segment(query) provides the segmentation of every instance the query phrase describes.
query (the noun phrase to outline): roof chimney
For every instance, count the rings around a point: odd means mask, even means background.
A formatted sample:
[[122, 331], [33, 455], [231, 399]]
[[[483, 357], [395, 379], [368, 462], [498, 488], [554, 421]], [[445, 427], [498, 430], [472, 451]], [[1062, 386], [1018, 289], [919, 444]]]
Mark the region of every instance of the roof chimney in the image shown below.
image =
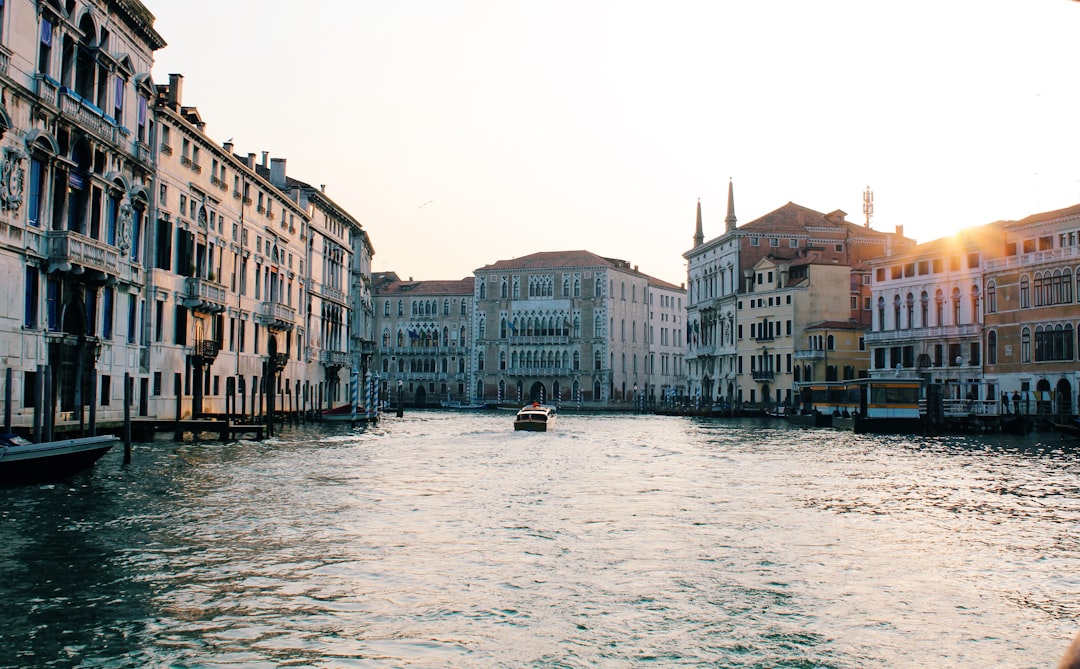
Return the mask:
[[254, 170], [255, 168], [255, 153], [250, 152], [247, 154], [247, 158], [246, 162], [249, 169]]
[[169, 74], [169, 80], [168, 103], [169, 107], [175, 110], [179, 109], [182, 103], [182, 97], [183, 75], [179, 74]]
[[276, 188], [283, 189], [286, 187], [286, 159], [282, 158], [272, 158], [270, 161], [270, 181]]
[[223, 147], [224, 151], [231, 155], [233, 152], [234, 145], [232, 141], [227, 141], [223, 143]]
[[262, 151], [262, 161], [261, 166], [265, 168], [268, 166], [268, 156], [269, 152], [267, 151]]
[[321, 184], [320, 187], [320, 191], [325, 194], [326, 186], [325, 184]]

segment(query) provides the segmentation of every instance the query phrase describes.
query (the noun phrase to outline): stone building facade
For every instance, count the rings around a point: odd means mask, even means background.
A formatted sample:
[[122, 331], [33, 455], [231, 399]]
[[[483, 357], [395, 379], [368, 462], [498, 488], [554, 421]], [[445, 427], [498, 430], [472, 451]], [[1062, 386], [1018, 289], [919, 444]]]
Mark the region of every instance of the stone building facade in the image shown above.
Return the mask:
[[271, 378], [283, 409], [317, 408], [346, 400], [346, 389], [327, 369], [363, 366], [363, 358], [352, 359], [354, 314], [372, 311], [363, 289], [371, 283], [354, 275], [370, 269], [371, 244], [359, 223], [322, 194], [299, 183], [272, 183], [271, 167], [210, 139], [197, 109], [184, 104], [179, 74], [159, 86], [150, 78], [154, 51], [166, 45], [154, 27], [154, 16], [137, 0], [70, 2], [16, 0], [4, 4], [0, 16], [0, 166], [0, 273], [18, 288], [0, 319], [0, 356], [12, 379], [6, 385], [14, 427], [69, 429], [86, 423], [88, 410], [101, 424], [121, 419], [126, 377], [135, 416], [173, 416], [178, 398], [182, 416], [224, 412], [225, 395], [236, 391], [247, 414], [264, 410], [254, 402]]

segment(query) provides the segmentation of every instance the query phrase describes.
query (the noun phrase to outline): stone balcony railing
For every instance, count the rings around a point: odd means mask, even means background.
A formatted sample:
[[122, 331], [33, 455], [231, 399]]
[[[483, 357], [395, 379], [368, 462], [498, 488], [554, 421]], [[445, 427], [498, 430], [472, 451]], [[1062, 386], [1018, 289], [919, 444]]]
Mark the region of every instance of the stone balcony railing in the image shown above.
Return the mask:
[[982, 325], [977, 323], [970, 324], [891, 330], [873, 331], [865, 334], [865, 344], [870, 345], [884, 345], [906, 343], [921, 341], [943, 340], [981, 337]]
[[794, 358], [797, 360], [815, 360], [824, 359], [826, 351], [818, 349], [798, 349], [794, 351]]
[[228, 293], [224, 286], [214, 281], [198, 277], [190, 277], [185, 280], [186, 291], [185, 306], [200, 311], [215, 313], [223, 311], [226, 307]]
[[88, 130], [108, 142], [116, 143], [117, 129], [115, 123], [107, 119], [103, 111], [91, 104], [69, 89], [60, 87], [57, 102], [62, 115], [71, 119], [82, 128]]
[[754, 381], [773, 381], [775, 377], [775, 372], [771, 370], [753, 370], [752, 373], [752, 377]]
[[260, 308], [259, 319], [267, 328], [282, 330], [290, 330], [294, 327], [296, 319], [296, 311], [292, 308], [277, 302], [269, 301], [263, 301]]
[[58, 96], [59, 86], [60, 84], [47, 75], [39, 73], [34, 75], [37, 97], [51, 105], [56, 105]]
[[575, 373], [582, 372], [566, 366], [555, 367], [519, 366], [509, 368], [504, 372], [510, 376], [542, 377], [569, 376]]
[[312, 281], [312, 286], [315, 292], [323, 298], [345, 306], [348, 305], [345, 292], [339, 289], [326, 285], [326, 284]]
[[59, 269], [66, 270], [75, 265], [117, 276], [120, 268], [119, 254], [116, 248], [73, 231], [49, 231], [47, 233], [49, 259], [51, 264]]
[[345, 367], [349, 365], [349, 354], [345, 352], [329, 350], [324, 350], [319, 351], [319, 362], [326, 366], [330, 366]]
[[984, 265], [985, 271], [990, 272], [1022, 267], [1030, 269], [1035, 266], [1047, 263], [1056, 263], [1073, 260], [1080, 258], [1080, 247], [1074, 246], [1026, 253], [997, 259], [987, 260]]

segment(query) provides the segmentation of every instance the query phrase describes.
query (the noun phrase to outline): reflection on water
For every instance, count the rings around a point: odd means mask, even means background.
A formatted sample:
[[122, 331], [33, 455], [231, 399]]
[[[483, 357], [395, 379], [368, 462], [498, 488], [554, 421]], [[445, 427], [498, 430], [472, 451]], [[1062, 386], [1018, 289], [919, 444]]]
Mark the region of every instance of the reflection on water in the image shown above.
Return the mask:
[[788, 429], [760, 421], [700, 421], [667, 417], [562, 415], [555, 433], [513, 432], [509, 412], [464, 414], [412, 412], [364, 431], [305, 427], [264, 443], [137, 444], [132, 466], [122, 466], [122, 452], [110, 453], [92, 472], [62, 484], [0, 489], [0, 666], [260, 666], [459, 667], [713, 666], [740, 667], [1051, 666], [1080, 622], [1080, 469], [1073, 444], [1054, 435], [935, 438], [857, 435], [829, 430]]

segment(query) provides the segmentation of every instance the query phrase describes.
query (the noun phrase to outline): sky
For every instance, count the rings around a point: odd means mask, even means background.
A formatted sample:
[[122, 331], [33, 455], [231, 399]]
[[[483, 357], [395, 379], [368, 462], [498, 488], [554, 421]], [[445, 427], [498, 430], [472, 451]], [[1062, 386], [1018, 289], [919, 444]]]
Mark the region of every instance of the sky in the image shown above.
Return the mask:
[[691, 249], [697, 201], [701, 202], [706, 240], [722, 234], [730, 178], [740, 225], [792, 202], [826, 213], [839, 209], [863, 224], [863, 192], [874, 191], [872, 227], [928, 242], [967, 227], [1080, 204], [1080, 3], [1068, 0], [672, 0], [648, 3], [631, 0], [306, 0], [144, 0], [168, 46], [156, 53], [153, 79], [166, 84], [170, 73], [184, 74], [183, 104], [198, 107], [212, 141], [233, 140], [236, 153], [286, 158], [289, 175], [318, 186], [362, 223], [374, 245], [373, 269], [419, 279], [462, 279], [481, 266], [542, 251], [583, 249], [638, 265], [641, 271], [676, 285], [686, 281], [684, 253]]

